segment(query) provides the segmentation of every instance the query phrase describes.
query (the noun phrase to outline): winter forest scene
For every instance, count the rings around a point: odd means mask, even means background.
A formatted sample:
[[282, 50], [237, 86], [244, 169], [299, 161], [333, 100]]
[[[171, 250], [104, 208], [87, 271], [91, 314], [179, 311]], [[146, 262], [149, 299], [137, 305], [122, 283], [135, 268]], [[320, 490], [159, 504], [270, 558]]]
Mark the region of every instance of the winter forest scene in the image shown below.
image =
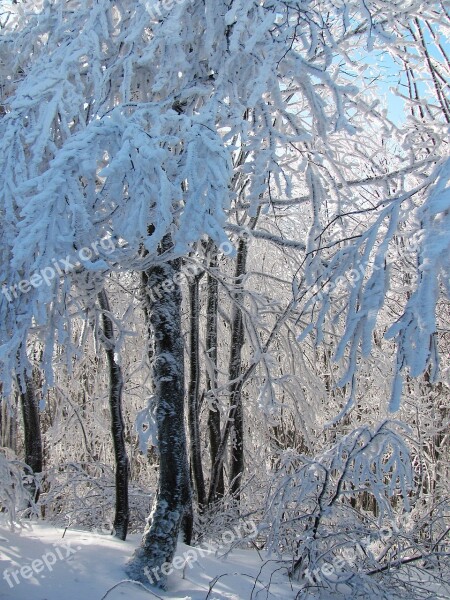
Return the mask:
[[450, 600], [450, 0], [0, 0], [0, 600]]

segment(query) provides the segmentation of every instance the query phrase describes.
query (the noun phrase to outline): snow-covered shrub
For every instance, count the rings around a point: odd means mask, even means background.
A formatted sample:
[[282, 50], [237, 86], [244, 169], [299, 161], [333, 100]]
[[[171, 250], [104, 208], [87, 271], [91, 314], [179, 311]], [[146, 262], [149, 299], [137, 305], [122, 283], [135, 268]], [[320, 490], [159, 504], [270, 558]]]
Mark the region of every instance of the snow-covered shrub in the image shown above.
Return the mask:
[[[329, 450], [314, 458], [287, 450], [281, 456], [269, 495], [268, 520], [272, 524], [268, 538], [268, 545], [271, 550], [292, 552], [296, 557], [296, 568], [305, 562], [309, 562], [322, 553], [320, 540], [333, 536], [337, 543], [352, 541], [355, 535], [374, 535], [382, 526], [392, 525], [398, 508], [409, 511], [409, 494], [413, 486], [413, 473], [407, 445], [398, 424], [384, 422], [373, 432], [367, 426], [356, 429], [336, 442]], [[366, 494], [371, 494], [375, 513], [356, 508]], [[326, 545], [330, 547], [330, 539]]]
[[[100, 463], [79, 463], [72, 462], [53, 467], [45, 472], [45, 483], [39, 500], [39, 504], [46, 519], [58, 525], [75, 526], [91, 530], [101, 528], [105, 528], [113, 523], [115, 503], [115, 477], [113, 469], [107, 465]], [[151, 497], [149, 493], [133, 484], [129, 489], [130, 517], [130, 532], [141, 531], [150, 509]]]
[[23, 463], [15, 458], [11, 450], [6, 448], [0, 448], [0, 508], [1, 512], [5, 513], [7, 520], [12, 528], [20, 519], [21, 511], [32, 505], [31, 497], [27, 489], [28, 478], [32, 475], [26, 475], [29, 468]]
[[[439, 531], [432, 536], [435, 541], [424, 541], [423, 527], [427, 519], [418, 519], [413, 504], [414, 475], [406, 438], [409, 434], [401, 423], [385, 421], [373, 430], [367, 427], [358, 428], [340, 439], [326, 452], [313, 458], [287, 450], [282, 454], [269, 494], [265, 520], [268, 524], [267, 547], [278, 554], [291, 557], [291, 573], [304, 581], [305, 587], [317, 587], [333, 590], [337, 597], [343, 592], [345, 598], [358, 598], [368, 594], [378, 598], [400, 598], [408, 586], [408, 598], [422, 598], [420, 582], [425, 568], [428, 581], [441, 578], [445, 581], [444, 571], [448, 574], [448, 550], [443, 545], [445, 531], [440, 514]], [[389, 574], [389, 586], [382, 578]]]
[[[383, 540], [383, 533], [391, 532], [398, 513], [409, 509], [409, 496], [413, 483], [413, 474], [408, 448], [397, 424], [385, 422], [372, 432], [368, 427], [362, 427], [339, 439], [329, 450], [314, 458], [288, 450], [281, 455], [279, 465], [270, 491], [266, 520], [271, 524], [267, 541], [270, 550], [292, 556], [292, 571], [301, 574], [308, 568], [311, 572], [323, 561], [328, 560], [364, 539], [367, 547], [372, 541]], [[357, 507], [362, 504], [373, 506], [373, 511]], [[366, 548], [359, 556], [359, 560], [364, 562]], [[369, 493], [371, 502], [366, 501]]]

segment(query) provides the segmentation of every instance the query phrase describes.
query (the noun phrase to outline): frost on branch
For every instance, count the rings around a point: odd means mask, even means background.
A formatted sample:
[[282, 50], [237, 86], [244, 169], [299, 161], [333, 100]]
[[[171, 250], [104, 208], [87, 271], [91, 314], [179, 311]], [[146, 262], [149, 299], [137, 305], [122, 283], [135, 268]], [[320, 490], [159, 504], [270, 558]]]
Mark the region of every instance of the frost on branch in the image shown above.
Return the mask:
[[[449, 217], [450, 203], [450, 160], [441, 160], [433, 171], [423, 177], [423, 181], [409, 190], [387, 199], [367, 211], [358, 209], [348, 215], [360, 217], [359, 225], [351, 242], [331, 243], [327, 254], [316, 246], [323, 242], [328, 225], [316, 238], [307, 269], [307, 277], [312, 290], [302, 309], [311, 319], [300, 339], [314, 331], [316, 344], [322, 343], [327, 324], [341, 322], [343, 329], [335, 350], [334, 359], [344, 364], [344, 371], [338, 383], [340, 387], [349, 386], [349, 398], [338, 419], [352, 407], [356, 393], [355, 379], [361, 360], [369, 357], [374, 343], [374, 332], [379, 325], [380, 316], [386, 312], [394, 290], [393, 275], [397, 261], [403, 260], [402, 249], [406, 248], [408, 263], [415, 265], [415, 270], [408, 274], [412, 283], [412, 292], [404, 285], [398, 290], [399, 318], [386, 329], [385, 338], [396, 341], [396, 360], [390, 405], [391, 412], [399, 409], [404, 377], [417, 377], [427, 371], [434, 382], [439, 376], [439, 354], [437, 350], [437, 333], [436, 312], [440, 298], [450, 299], [449, 273], [450, 237]], [[376, 213], [370, 222], [365, 212]]]
[[[411, 377], [417, 377], [430, 368], [430, 381], [436, 381], [439, 374], [439, 359], [436, 336], [437, 329], [436, 316], [436, 307], [441, 294], [450, 299], [450, 158], [436, 170], [436, 179], [424, 203], [417, 211], [417, 221], [421, 223], [421, 239], [417, 255], [418, 273], [415, 289], [409, 298], [401, 316], [385, 333], [387, 339], [394, 338], [397, 346], [397, 362], [398, 368], [397, 379], [401, 378], [400, 372], [408, 368]], [[391, 404], [394, 410], [398, 409], [400, 401], [401, 387], [400, 381], [394, 388]]]

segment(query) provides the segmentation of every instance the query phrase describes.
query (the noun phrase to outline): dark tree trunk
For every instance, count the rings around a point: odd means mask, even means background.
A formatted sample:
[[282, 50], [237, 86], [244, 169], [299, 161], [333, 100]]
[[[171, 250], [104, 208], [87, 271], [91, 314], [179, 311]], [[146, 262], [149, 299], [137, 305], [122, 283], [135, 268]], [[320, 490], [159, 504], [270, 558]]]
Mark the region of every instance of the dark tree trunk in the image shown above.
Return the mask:
[[97, 295], [102, 312], [103, 330], [103, 343], [107, 357], [109, 368], [109, 401], [111, 417], [111, 428], [115, 459], [115, 483], [116, 499], [114, 523], [114, 535], [122, 540], [126, 539], [129, 521], [129, 503], [128, 490], [129, 464], [125, 441], [125, 428], [122, 410], [123, 377], [121, 368], [114, 358], [115, 348], [114, 329], [110, 314], [110, 306], [106, 292], [103, 290]]
[[188, 393], [188, 419], [190, 446], [190, 460], [193, 484], [199, 511], [202, 512], [205, 504], [206, 496], [201, 453], [200, 420], [200, 400], [199, 396], [200, 378], [200, 357], [199, 334], [200, 305], [199, 294], [199, 285], [201, 275], [193, 278], [189, 285], [190, 315], [190, 344], [189, 353], [190, 367]]
[[[184, 352], [181, 325], [181, 290], [179, 286], [181, 261], [177, 259], [149, 268], [143, 275], [143, 285], [149, 320], [149, 335], [153, 337], [153, 346], [151, 353], [159, 452], [159, 475], [158, 488], [153, 508], [145, 529], [141, 544], [128, 564], [127, 571], [131, 578], [144, 582], [153, 582], [164, 588], [166, 576], [160, 570], [163, 564], [172, 562], [176, 549], [178, 533], [182, 528], [187, 544], [192, 530], [192, 505], [184, 423]], [[172, 248], [171, 236], [165, 235], [159, 249], [160, 255]]]
[[[33, 378], [26, 373], [17, 375], [17, 380], [21, 402], [23, 418], [25, 450], [25, 462], [30, 468], [33, 474], [41, 473], [43, 468], [43, 451], [39, 415], [39, 409], [34, 386]], [[29, 487], [30, 492], [35, 502], [39, 499], [39, 490], [34, 481]]]
[[231, 430], [230, 467], [229, 480], [231, 493], [239, 503], [240, 496], [240, 487], [242, 475], [244, 468], [244, 430], [242, 396], [242, 389], [240, 378], [242, 371], [241, 355], [244, 342], [244, 335], [243, 316], [240, 306], [243, 302], [242, 281], [246, 271], [247, 249], [247, 241], [241, 238], [239, 242], [236, 262], [235, 277], [235, 284], [236, 288], [232, 311], [232, 326], [229, 370], [230, 388], [230, 406], [233, 412], [233, 418]]
[[[217, 375], [218, 337], [217, 333], [218, 329], [218, 280], [214, 275], [214, 271], [217, 267], [217, 250], [213, 248], [209, 265], [210, 269], [207, 281], [207, 293], [206, 338], [206, 360], [209, 364], [209, 368], [206, 369], [206, 393], [211, 392], [217, 388]], [[208, 499], [210, 503], [214, 503], [224, 496], [224, 489], [223, 462], [217, 461], [221, 435], [221, 421], [220, 408], [217, 404], [209, 409], [208, 416], [208, 430], [211, 465], [211, 473], [210, 482], [214, 481], [214, 469], [217, 469], [217, 485], [215, 490], [211, 490], [211, 482]]]
[[240, 239], [237, 254], [235, 274], [235, 290], [233, 298], [230, 359], [229, 366], [229, 378], [231, 382], [229, 390], [229, 399], [230, 405], [228, 417], [218, 446], [216, 450], [216, 459], [212, 469], [210, 487], [208, 499], [208, 505], [213, 502], [219, 488], [220, 475], [225, 455], [227, 441], [230, 439], [230, 469], [229, 476], [230, 490], [239, 504], [240, 498], [240, 486], [244, 465], [244, 432], [242, 398], [242, 365], [241, 360], [242, 348], [245, 340], [242, 314], [240, 306], [243, 300], [242, 281], [246, 271], [247, 249], [247, 243], [245, 239]]

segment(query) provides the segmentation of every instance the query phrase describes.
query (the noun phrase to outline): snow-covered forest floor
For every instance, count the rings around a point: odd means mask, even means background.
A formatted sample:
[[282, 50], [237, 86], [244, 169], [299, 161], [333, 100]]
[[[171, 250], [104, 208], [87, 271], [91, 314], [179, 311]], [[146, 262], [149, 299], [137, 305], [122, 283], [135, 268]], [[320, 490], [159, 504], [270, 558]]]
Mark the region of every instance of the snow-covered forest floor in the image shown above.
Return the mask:
[[[123, 567], [141, 538], [138, 534], [130, 535], [124, 543], [102, 531], [90, 532], [77, 529], [66, 529], [43, 522], [26, 523], [12, 531], [4, 520], [0, 522], [0, 599], [5, 600], [116, 600], [123, 598], [142, 600], [153, 598], [179, 600], [276, 600], [345, 600], [350, 590], [343, 584], [332, 590], [322, 585], [306, 589], [302, 583], [290, 580], [287, 574], [289, 563], [270, 557], [263, 551], [236, 548], [227, 554], [225, 546], [214, 553], [208, 553], [207, 543], [196, 549], [179, 542], [174, 563], [178, 560], [184, 565], [169, 575], [167, 589], [163, 590], [151, 585], [147, 586], [128, 580]], [[414, 568], [414, 575], [420, 579], [426, 597], [435, 600], [445, 600], [449, 598], [450, 587], [435, 585], [425, 574]], [[361, 597], [357, 591], [353, 590], [351, 598]], [[409, 598], [405, 587], [404, 598]]]
[[[123, 566], [139, 542], [140, 535], [131, 535], [125, 543], [107, 534], [60, 528], [44, 523], [34, 523], [14, 532], [3, 524], [0, 529], [0, 599], [6, 600], [101, 600], [111, 590], [106, 597], [110, 600], [125, 598], [136, 600], [155, 598], [179, 600], [240, 600], [252, 598], [256, 600], [294, 599], [302, 586], [291, 582], [287, 579], [285, 564], [275, 560], [268, 560], [265, 554], [250, 550], [235, 549], [225, 558], [222, 553], [200, 556], [197, 551], [195, 560], [188, 560], [186, 565], [169, 576], [167, 591], [150, 587], [148, 592], [134, 583], [124, 583], [112, 589], [116, 584], [127, 579]], [[179, 542], [176, 553], [182, 558], [192, 556], [192, 548]], [[8, 585], [4, 575], [21, 569], [27, 578], [17, 573], [18, 584], [12, 574]], [[33, 563], [39, 573], [32, 570]], [[22, 569], [30, 566], [30, 571]]]

